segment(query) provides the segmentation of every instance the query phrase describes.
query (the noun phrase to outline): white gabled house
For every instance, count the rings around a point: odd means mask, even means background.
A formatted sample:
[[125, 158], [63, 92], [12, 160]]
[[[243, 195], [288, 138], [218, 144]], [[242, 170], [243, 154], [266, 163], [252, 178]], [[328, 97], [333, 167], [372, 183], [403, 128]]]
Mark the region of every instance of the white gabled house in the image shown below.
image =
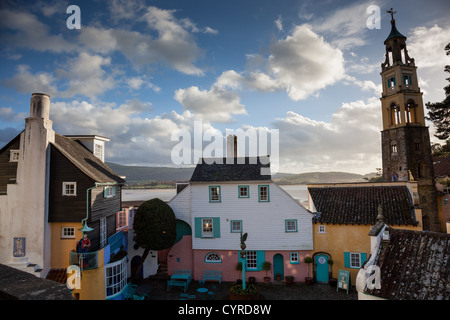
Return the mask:
[[[246, 270], [246, 277], [255, 277], [256, 281], [262, 281], [266, 275], [274, 279], [276, 274], [280, 274], [282, 279], [286, 276], [294, 276], [295, 281], [304, 281], [309, 267], [303, 262], [303, 258], [310, 255], [313, 248], [312, 221], [312, 214], [297, 201], [271, 180], [271, 175], [261, 175], [261, 168], [270, 168], [269, 157], [201, 159], [191, 178], [190, 183], [169, 202], [178, 220], [178, 234], [185, 235], [170, 250], [168, 258], [168, 268], [169, 274], [178, 269], [190, 269], [194, 279], [201, 280], [205, 270], [221, 270], [222, 281], [235, 281], [242, 276], [235, 268], [240, 260], [240, 233], [247, 233], [246, 248], [247, 253]], [[262, 264], [266, 261], [271, 262], [271, 270], [267, 272], [262, 270]]]

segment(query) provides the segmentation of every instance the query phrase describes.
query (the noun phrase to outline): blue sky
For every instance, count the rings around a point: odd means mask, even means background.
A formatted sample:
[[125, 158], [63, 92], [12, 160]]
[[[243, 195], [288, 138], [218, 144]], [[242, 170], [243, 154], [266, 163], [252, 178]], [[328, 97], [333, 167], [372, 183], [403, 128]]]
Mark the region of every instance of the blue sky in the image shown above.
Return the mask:
[[[154, 1], [134, 0], [94, 1], [3, 1], [0, 7], [1, 42], [0, 51], [0, 148], [24, 128], [24, 118], [28, 116], [30, 96], [34, 92], [43, 92], [51, 95], [51, 117], [55, 131], [61, 134], [96, 134], [109, 137], [106, 153], [107, 161], [128, 165], [173, 166], [171, 151], [178, 142], [171, 141], [171, 134], [179, 128], [193, 133], [194, 121], [202, 121], [203, 129], [224, 134], [226, 129], [261, 129], [279, 132], [279, 172], [344, 171], [365, 174], [381, 167], [380, 65], [384, 58], [384, 40], [390, 32], [390, 15], [385, 12], [394, 6], [398, 30], [406, 36], [409, 55], [415, 59], [425, 102], [443, 100], [447, 76], [442, 70], [450, 61], [444, 50], [450, 31], [448, 15], [450, 7], [447, 0], [413, 1], [272, 1], [266, 0], [214, 1], [200, 0]], [[81, 14], [81, 29], [68, 29], [66, 23], [70, 15], [65, 11], [70, 4], [79, 6]], [[380, 7], [381, 29], [368, 29], [367, 20], [373, 15], [366, 10], [371, 4]], [[431, 136], [435, 129], [430, 125]]]

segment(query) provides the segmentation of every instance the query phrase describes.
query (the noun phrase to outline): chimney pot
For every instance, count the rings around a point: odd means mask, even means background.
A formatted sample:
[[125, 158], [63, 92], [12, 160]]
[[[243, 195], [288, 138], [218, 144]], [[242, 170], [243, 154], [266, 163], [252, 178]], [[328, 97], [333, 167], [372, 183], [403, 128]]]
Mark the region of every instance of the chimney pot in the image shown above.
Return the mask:
[[49, 119], [50, 107], [50, 97], [48, 94], [40, 93], [33, 93], [31, 98], [30, 107], [30, 117], [33, 118], [38, 118]]

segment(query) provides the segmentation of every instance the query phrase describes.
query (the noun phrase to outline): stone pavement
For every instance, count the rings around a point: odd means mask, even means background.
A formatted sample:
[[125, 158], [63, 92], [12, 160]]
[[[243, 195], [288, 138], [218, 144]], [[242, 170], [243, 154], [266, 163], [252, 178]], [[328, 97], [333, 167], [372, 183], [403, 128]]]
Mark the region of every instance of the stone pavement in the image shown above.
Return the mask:
[[[308, 286], [304, 283], [296, 282], [291, 286], [287, 286], [284, 282], [267, 284], [263, 283], [254, 283], [259, 293], [258, 300], [357, 300], [357, 293], [354, 287], [350, 289], [348, 294], [343, 290], [336, 291], [336, 287], [332, 287], [327, 284], [315, 284]], [[223, 282], [220, 284], [217, 282], [208, 282], [204, 285], [211, 294], [203, 294], [196, 292], [201, 286], [198, 281], [192, 281], [186, 293], [190, 298], [184, 297], [182, 287], [173, 287], [167, 292], [167, 282], [163, 279], [145, 279], [138, 285], [137, 294], [147, 294], [150, 300], [175, 300], [186, 299], [199, 300], [203, 299], [212, 300], [229, 300], [229, 288], [235, 284], [234, 282]]]

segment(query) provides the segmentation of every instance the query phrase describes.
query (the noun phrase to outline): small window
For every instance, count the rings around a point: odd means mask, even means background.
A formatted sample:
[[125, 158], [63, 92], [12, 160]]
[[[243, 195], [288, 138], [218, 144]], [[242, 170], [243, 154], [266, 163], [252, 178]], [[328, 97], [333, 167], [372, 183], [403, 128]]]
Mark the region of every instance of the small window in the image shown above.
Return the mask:
[[73, 227], [62, 227], [61, 232], [61, 238], [66, 239], [74, 239], [75, 237], [75, 228]]
[[213, 237], [213, 219], [202, 219], [202, 237]]
[[360, 268], [361, 266], [361, 255], [360, 253], [356, 253], [350, 252], [350, 267], [353, 268]]
[[249, 186], [238, 186], [238, 197], [241, 198], [249, 198]]
[[19, 150], [10, 150], [10, 162], [18, 162], [19, 160], [20, 154]]
[[297, 220], [286, 220], [285, 223], [285, 231], [288, 232], [297, 232]]
[[259, 193], [259, 201], [262, 202], [269, 202], [269, 186], [267, 185], [260, 185], [259, 187], [258, 185]]
[[299, 264], [299, 253], [297, 252], [290, 252], [290, 263], [293, 264]]
[[325, 225], [319, 225], [319, 231], [317, 232], [322, 233], [326, 233], [326, 229]]
[[221, 255], [215, 252], [211, 252], [207, 254], [205, 258], [205, 263], [221, 263], [222, 261]]
[[63, 196], [76, 196], [76, 182], [63, 182], [62, 193]]
[[210, 202], [220, 202], [221, 200], [220, 190], [220, 186], [210, 186], [209, 188], [210, 198]]
[[231, 223], [231, 232], [234, 233], [238, 233], [242, 232], [242, 221], [240, 220], [232, 220]]
[[104, 189], [104, 197], [107, 198], [111, 198], [115, 196], [116, 191], [115, 186], [106, 186]]
[[391, 153], [397, 153], [398, 152], [397, 145], [396, 144], [392, 144], [391, 147]]

